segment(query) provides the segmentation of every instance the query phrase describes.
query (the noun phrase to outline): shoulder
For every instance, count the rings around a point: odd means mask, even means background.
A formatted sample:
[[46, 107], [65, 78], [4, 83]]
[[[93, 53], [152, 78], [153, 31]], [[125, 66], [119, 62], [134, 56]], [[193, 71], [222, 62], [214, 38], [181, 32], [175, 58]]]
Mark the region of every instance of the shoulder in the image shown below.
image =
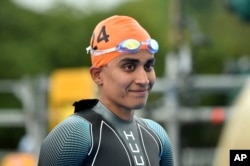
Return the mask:
[[52, 131], [53, 132], [59, 132], [57, 131], [61, 132], [66, 131], [64, 132], [69, 132], [68, 135], [70, 132], [74, 132], [75, 134], [75, 131], [78, 132], [85, 130], [88, 130], [90, 125], [90, 123], [85, 119], [84, 118], [74, 114], [70, 116], [65, 119], [55, 127]]
[[[47, 136], [43, 141], [41, 147], [39, 158], [39, 164], [44, 165], [77, 165], [82, 162], [83, 159], [87, 156], [88, 152], [91, 147], [91, 138], [90, 125], [88, 121], [81, 117], [76, 115], [71, 115], [73, 116], [68, 117], [56, 126]], [[66, 162], [65, 161], [66, 158], [71, 159]]]
[[153, 120], [149, 119], [145, 119], [143, 118], [141, 119], [145, 122], [147, 126], [157, 133], [157, 135], [161, 135], [164, 134], [162, 135], [166, 134], [166, 132], [164, 128], [157, 122]]
[[81, 117], [76, 115], [73, 115], [68, 117], [56, 126], [48, 135], [45, 139], [45, 141], [58, 138], [59, 139], [60, 137], [60, 140], [64, 141], [68, 140], [72, 142], [73, 141], [79, 141], [84, 142], [80, 140], [84, 139], [82, 138], [86, 138], [90, 137], [90, 125], [88, 121]]

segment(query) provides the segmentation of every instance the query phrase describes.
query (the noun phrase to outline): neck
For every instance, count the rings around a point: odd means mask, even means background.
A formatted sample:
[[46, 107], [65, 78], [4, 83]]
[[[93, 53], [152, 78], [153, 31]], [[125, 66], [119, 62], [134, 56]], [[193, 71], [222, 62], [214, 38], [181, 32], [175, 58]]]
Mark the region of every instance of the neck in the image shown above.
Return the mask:
[[108, 109], [110, 111], [115, 115], [122, 120], [127, 121], [129, 121], [133, 119], [134, 114], [134, 110], [126, 108], [126, 107], [119, 105], [114, 105], [114, 104], [101, 99], [100, 100]]

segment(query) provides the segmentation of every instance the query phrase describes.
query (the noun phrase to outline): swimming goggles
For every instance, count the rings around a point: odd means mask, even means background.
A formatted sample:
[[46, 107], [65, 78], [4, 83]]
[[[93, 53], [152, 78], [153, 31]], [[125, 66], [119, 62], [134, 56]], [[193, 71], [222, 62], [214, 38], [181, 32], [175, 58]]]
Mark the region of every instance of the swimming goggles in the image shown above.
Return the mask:
[[87, 47], [86, 49], [87, 53], [92, 53], [90, 54], [94, 56], [98, 56], [100, 55], [109, 53], [117, 51], [121, 53], [136, 53], [140, 50], [143, 45], [146, 45], [147, 51], [152, 54], [154, 54], [159, 51], [159, 46], [157, 41], [153, 39], [148, 39], [147, 41], [143, 42], [141, 42], [135, 39], [129, 39], [122, 41], [118, 46], [103, 50], [95, 50], [90, 47], [92, 46]]

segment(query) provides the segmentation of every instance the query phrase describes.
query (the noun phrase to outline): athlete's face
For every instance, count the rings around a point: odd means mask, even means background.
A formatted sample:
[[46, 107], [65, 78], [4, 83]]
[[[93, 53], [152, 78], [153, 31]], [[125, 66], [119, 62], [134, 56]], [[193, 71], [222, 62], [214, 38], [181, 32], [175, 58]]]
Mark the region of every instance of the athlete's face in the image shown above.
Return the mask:
[[102, 67], [100, 75], [102, 80], [100, 88], [100, 99], [105, 103], [116, 109], [130, 110], [142, 108], [146, 103], [149, 93], [152, 88], [155, 81], [155, 75], [154, 66], [155, 60], [153, 55], [144, 50], [143, 50], [135, 54], [129, 54], [121, 55], [117, 57], [106, 65], [107, 66]]

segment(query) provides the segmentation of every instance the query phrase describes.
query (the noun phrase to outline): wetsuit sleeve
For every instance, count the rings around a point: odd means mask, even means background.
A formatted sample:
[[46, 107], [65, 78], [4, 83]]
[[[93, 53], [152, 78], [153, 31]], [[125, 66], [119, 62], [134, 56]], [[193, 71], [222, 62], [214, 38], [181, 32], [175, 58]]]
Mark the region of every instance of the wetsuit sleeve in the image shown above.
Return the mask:
[[91, 146], [90, 124], [83, 118], [76, 115], [72, 115], [63, 121], [53, 129], [43, 141], [41, 147], [39, 157], [38, 166], [80, 166], [86, 157]]
[[171, 145], [170, 140], [166, 132], [163, 127], [154, 121], [149, 119], [144, 119], [147, 124], [156, 134], [159, 138], [162, 144], [162, 152], [160, 158], [161, 158], [160, 162], [160, 166], [173, 166], [173, 156], [172, 149]]

